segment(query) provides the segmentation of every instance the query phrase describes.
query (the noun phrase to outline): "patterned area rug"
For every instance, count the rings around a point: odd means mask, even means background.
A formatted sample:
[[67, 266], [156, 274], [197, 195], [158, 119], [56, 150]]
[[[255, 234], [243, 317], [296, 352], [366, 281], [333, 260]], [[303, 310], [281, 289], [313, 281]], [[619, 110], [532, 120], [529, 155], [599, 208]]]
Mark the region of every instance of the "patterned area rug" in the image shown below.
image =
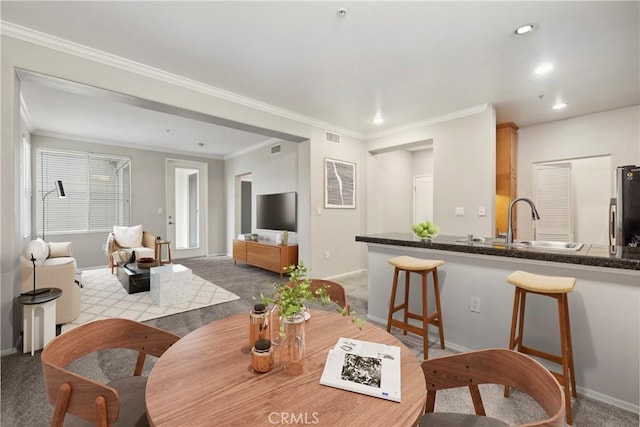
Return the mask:
[[238, 296], [194, 274], [192, 285], [192, 301], [162, 307], [154, 304], [148, 292], [143, 292], [128, 294], [114, 274], [112, 275], [109, 268], [85, 270], [82, 275], [83, 287], [81, 291], [81, 307], [79, 317], [73, 322], [62, 326], [61, 333], [79, 325], [94, 320], [112, 317], [118, 317], [141, 321], [152, 319], [236, 300]]

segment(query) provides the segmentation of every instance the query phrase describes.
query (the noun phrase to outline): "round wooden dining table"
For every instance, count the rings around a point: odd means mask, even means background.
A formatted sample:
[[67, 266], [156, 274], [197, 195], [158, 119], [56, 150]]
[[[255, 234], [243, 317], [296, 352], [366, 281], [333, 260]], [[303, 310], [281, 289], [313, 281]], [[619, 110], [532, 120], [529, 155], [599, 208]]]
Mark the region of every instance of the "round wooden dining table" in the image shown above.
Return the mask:
[[[311, 310], [311, 317], [306, 323], [305, 359], [303, 373], [291, 376], [278, 367], [266, 373], [256, 373], [251, 367], [251, 356], [247, 352], [249, 329], [249, 314], [235, 315], [203, 326], [180, 339], [157, 360], [149, 375], [145, 396], [148, 420], [152, 426], [256, 426], [293, 425], [360, 426], [370, 425], [389, 426], [413, 426], [424, 410], [426, 394], [425, 382], [420, 363], [413, 353], [393, 336], [377, 326], [366, 323], [361, 330], [349, 318], [331, 311]], [[339, 337], [343, 337], [398, 346], [401, 350], [401, 403], [395, 402], [319, 384], [329, 350], [335, 345]]]

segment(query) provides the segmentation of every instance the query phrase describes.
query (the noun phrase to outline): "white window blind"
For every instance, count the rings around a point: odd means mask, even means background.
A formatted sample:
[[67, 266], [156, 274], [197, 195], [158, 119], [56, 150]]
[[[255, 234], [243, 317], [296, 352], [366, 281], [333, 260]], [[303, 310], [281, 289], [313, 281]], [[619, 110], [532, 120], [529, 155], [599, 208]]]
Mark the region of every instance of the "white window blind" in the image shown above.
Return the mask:
[[[110, 231], [113, 225], [129, 225], [130, 199], [130, 162], [128, 158], [90, 154], [88, 153], [39, 149], [36, 156], [37, 168], [38, 195], [37, 204], [38, 220], [37, 225], [39, 234], [45, 236], [58, 233], [77, 233], [93, 231]], [[61, 180], [66, 194], [66, 198], [58, 198], [57, 192], [53, 191], [57, 180]], [[42, 197], [48, 193], [46, 200]]]
[[571, 165], [567, 163], [558, 163], [554, 164], [534, 165], [534, 201], [541, 219], [534, 222], [537, 233], [537, 239], [569, 242], [573, 240], [572, 208], [571, 199]]
[[90, 186], [90, 230], [111, 230], [113, 225], [129, 225], [130, 179], [130, 163], [128, 158], [117, 158], [93, 155], [90, 160], [90, 169], [91, 173]]

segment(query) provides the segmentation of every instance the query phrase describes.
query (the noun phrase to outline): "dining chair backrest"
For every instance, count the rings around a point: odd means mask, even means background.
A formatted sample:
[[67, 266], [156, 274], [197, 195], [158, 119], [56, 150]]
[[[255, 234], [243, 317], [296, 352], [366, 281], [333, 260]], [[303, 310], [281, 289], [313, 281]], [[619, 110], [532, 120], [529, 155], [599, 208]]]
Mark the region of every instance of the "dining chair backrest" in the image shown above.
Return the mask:
[[326, 292], [330, 300], [345, 310], [347, 315], [351, 314], [350, 313], [350, 307], [347, 301], [346, 293], [343, 286], [333, 281], [326, 280], [322, 279], [311, 279], [310, 287], [312, 291], [322, 288], [324, 286], [326, 286]]
[[[311, 291], [315, 293], [319, 289], [326, 287], [326, 292], [330, 300], [336, 304], [345, 311], [348, 316], [350, 313], [350, 307], [347, 301], [346, 293], [343, 286], [333, 281], [321, 279], [310, 279], [310, 287]], [[291, 286], [291, 282], [289, 282], [285, 285]]]
[[[126, 392], [112, 386], [98, 382], [67, 369], [67, 365], [76, 360], [100, 350], [121, 348], [138, 351], [138, 356], [132, 376], [141, 380], [146, 354], [159, 357], [180, 337], [169, 332], [131, 320], [118, 318], [108, 318], [80, 325], [54, 338], [42, 351], [41, 358], [48, 401], [55, 406], [51, 426], [62, 426], [67, 413], [96, 425], [112, 425], [121, 415], [120, 395]], [[134, 384], [127, 377], [119, 385]], [[144, 415], [144, 396], [141, 397], [142, 409]], [[146, 382], [142, 382], [142, 394]]]
[[563, 426], [564, 406], [564, 396], [562, 388], [551, 372], [536, 360], [524, 354], [506, 349], [486, 349], [425, 360], [422, 367], [426, 382], [427, 398], [425, 413], [434, 413], [436, 391], [441, 390], [468, 386], [470, 391], [476, 415], [486, 415], [478, 385], [483, 384], [492, 384], [507, 385], [518, 389], [527, 394], [541, 406], [548, 418], [541, 420], [535, 420], [525, 425], [530, 426]]

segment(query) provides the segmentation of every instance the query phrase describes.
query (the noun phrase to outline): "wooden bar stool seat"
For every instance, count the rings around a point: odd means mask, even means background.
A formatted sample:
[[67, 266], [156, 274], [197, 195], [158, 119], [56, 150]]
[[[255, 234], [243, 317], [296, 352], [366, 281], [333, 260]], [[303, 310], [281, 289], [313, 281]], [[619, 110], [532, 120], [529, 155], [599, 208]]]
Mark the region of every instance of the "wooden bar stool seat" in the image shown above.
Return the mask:
[[[387, 327], [387, 332], [390, 332], [392, 326], [402, 329], [405, 336], [409, 331], [423, 337], [423, 344], [424, 360], [428, 359], [428, 324], [438, 327], [441, 349], [445, 349], [443, 326], [442, 320], [437, 267], [444, 265], [444, 261], [420, 259], [408, 256], [397, 256], [388, 261], [395, 268], [389, 307]], [[422, 295], [421, 301], [422, 307], [422, 313], [418, 314], [409, 311], [409, 299], [410, 273], [415, 273], [421, 275]], [[427, 276], [431, 272], [433, 277], [436, 311], [428, 317], [427, 310], [428, 306], [427, 291]], [[400, 270], [405, 272], [404, 302], [399, 305], [395, 305], [398, 280]], [[393, 313], [404, 309], [403, 320], [393, 319]], [[422, 327], [409, 323], [410, 318], [422, 321]]]
[[[573, 357], [568, 301], [567, 294], [573, 291], [576, 282], [576, 278], [568, 277], [544, 276], [521, 271], [516, 271], [508, 276], [507, 282], [515, 286], [515, 292], [509, 345], [509, 349], [548, 360], [562, 366], [562, 373], [550, 371], [564, 388], [564, 391], [567, 423], [572, 425], [571, 396], [577, 397], [575, 379], [575, 373]], [[532, 293], [557, 299], [560, 333], [561, 356], [559, 356], [523, 345], [523, 331], [526, 297], [527, 293]], [[510, 387], [506, 386], [504, 396], [508, 397]]]

